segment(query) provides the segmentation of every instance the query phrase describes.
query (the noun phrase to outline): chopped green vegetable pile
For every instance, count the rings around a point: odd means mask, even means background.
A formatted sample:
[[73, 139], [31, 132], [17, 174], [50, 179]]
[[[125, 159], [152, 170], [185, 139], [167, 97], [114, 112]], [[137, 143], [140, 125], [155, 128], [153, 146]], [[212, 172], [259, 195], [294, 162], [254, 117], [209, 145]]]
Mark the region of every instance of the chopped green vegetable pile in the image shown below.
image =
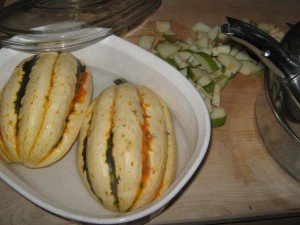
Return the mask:
[[[212, 28], [205, 24], [200, 22], [196, 23], [192, 28], [194, 35], [184, 40], [180, 40], [177, 35], [172, 29], [170, 21], [157, 21], [155, 29], [157, 35], [149, 36], [144, 35], [139, 38], [138, 45], [143, 48], [155, 54], [179, 70], [183, 76], [185, 76], [198, 91], [203, 98], [210, 116], [212, 127], [219, 127], [224, 125], [226, 121], [226, 112], [221, 106], [221, 91], [226, 85], [228, 81], [234, 77], [238, 73], [246, 75], [254, 74], [259, 75], [263, 75], [263, 67], [261, 62], [254, 57], [242, 46], [228, 39], [227, 36], [220, 32], [218, 26]], [[284, 35], [280, 29], [273, 24], [267, 23], [254, 23], [250, 20], [245, 19], [245, 22], [251, 23], [270, 35], [280, 42]]]

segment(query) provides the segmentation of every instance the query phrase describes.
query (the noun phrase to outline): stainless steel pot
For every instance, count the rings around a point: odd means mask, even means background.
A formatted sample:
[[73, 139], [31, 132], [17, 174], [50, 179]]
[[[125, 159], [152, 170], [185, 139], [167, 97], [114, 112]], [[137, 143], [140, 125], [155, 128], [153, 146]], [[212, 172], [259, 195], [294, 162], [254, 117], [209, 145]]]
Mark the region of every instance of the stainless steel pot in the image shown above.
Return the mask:
[[276, 42], [276, 40], [254, 27], [241, 21], [232, 18], [228, 18], [229, 23], [221, 26], [221, 31], [226, 34], [234, 40], [244, 45], [254, 52], [268, 67], [264, 77], [264, 90], [259, 95], [256, 102], [256, 118], [258, 129], [266, 148], [274, 159], [292, 176], [300, 182], [300, 65], [299, 61], [300, 57], [300, 22], [293, 26], [286, 35], [281, 43]]
[[282, 86], [275, 75], [268, 70], [266, 75], [264, 78], [264, 91], [261, 92], [257, 98], [255, 111], [257, 124], [260, 135], [264, 143], [266, 148], [275, 160], [291, 175], [300, 182], [300, 137], [299, 139], [300, 125], [291, 116], [284, 101], [284, 96], [282, 90]]

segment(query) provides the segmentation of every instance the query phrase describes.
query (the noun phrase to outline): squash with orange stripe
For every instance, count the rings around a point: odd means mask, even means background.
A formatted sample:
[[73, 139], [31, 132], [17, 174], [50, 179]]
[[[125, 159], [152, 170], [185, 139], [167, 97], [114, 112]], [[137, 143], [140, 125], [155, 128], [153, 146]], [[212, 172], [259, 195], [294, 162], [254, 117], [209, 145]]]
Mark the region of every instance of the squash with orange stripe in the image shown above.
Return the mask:
[[148, 204], [158, 197], [170, 186], [173, 181], [176, 171], [177, 158], [175, 138], [170, 114], [166, 105], [153, 91], [145, 87], [127, 83], [110, 87], [103, 91], [97, 99], [90, 106], [79, 136], [78, 155], [78, 167], [84, 182], [90, 193], [101, 202], [103, 203], [105, 207], [113, 211], [125, 212], [141, 208]]
[[66, 52], [49, 52], [36, 55], [24, 60], [16, 67], [7, 83], [2, 90], [0, 102], [0, 157], [7, 162], [12, 162], [19, 163], [31, 168], [44, 167], [56, 162], [64, 156], [75, 140], [78, 134], [91, 99], [93, 87], [91, 74], [85, 65], [70, 53]]

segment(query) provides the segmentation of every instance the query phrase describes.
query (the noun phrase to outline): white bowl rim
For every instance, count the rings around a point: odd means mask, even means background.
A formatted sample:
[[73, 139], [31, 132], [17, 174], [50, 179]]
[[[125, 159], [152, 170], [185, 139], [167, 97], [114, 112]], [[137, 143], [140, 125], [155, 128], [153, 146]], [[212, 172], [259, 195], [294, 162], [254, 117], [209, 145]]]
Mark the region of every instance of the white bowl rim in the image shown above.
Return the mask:
[[[20, 188], [17, 183], [23, 181], [13, 174], [12, 174], [17, 182], [11, 180], [6, 174], [6, 173], [0, 170], [0, 177], [10, 186], [29, 200], [52, 213], [56, 214], [65, 218], [89, 223], [112, 224], [116, 224], [134, 221], [150, 215], [161, 209], [173, 199], [187, 183], [193, 175], [205, 157], [209, 145], [211, 134], [211, 128], [209, 114], [202, 98], [194, 87], [190, 84], [188, 80], [181, 75], [180, 72], [154, 55], [139, 47], [125, 40], [114, 35], [112, 35], [90, 47], [96, 48], [98, 43], [108, 45], [117, 49], [121, 49], [126, 52], [129, 48], [131, 50], [129, 55], [148, 65], [149, 61], [154, 62], [156, 66], [158, 64], [160, 69], [169, 70], [175, 76], [170, 76], [166, 75], [165, 78], [176, 85], [175, 83], [179, 82], [189, 87], [194, 96], [192, 96], [198, 100], [200, 106], [205, 113], [203, 115], [206, 128], [205, 129], [205, 135], [202, 145], [198, 138], [196, 148], [201, 148], [201, 151], [187, 172], [182, 178], [178, 184], [164, 196], [154, 204], [144, 209], [137, 211], [136, 213], [124, 214], [124, 216], [117, 216], [114, 218], [105, 218], [101, 219], [87, 216], [83, 216], [60, 209], [51, 205], [44, 201], [32, 195], [28, 190], [33, 189], [24, 183], [27, 188]], [[7, 51], [14, 51], [3, 48], [0, 52]], [[198, 127], [200, 126], [199, 119], [197, 116]], [[8, 169], [3, 166], [5, 171], [9, 172]], [[144, 57], [140, 57], [141, 53]], [[196, 109], [194, 105], [192, 106]]]

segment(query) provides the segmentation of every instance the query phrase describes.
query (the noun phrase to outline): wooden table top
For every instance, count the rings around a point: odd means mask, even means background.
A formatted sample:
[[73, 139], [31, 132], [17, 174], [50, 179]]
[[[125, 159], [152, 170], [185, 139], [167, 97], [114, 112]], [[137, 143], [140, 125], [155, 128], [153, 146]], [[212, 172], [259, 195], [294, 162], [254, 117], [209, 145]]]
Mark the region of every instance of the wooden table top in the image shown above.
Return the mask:
[[[165, 211], [151, 221], [150, 224], [162, 224], [194, 221], [209, 222], [214, 221], [218, 222], [232, 220], [275, 217], [284, 215], [288, 216], [300, 213], [300, 183], [289, 176], [271, 157], [266, 150], [258, 133], [255, 118], [255, 102], [257, 97], [262, 90], [262, 80], [255, 76], [248, 76], [238, 75], [231, 81], [222, 93], [221, 105], [226, 109], [228, 117], [225, 126], [213, 129], [211, 143], [205, 160], [192, 179], [184, 189], [168, 207]], [[135, 31], [125, 38], [132, 41], [132, 37], [149, 29], [149, 22], [157, 20], [170, 20], [182, 25], [182, 30], [189, 28], [198, 21], [214, 26], [225, 22], [225, 17], [230, 16], [238, 18], [250, 18], [256, 21], [262, 21], [274, 23], [283, 29], [287, 29], [286, 23], [296, 23], [300, 18], [300, 1], [296, 0], [283, 1], [277, 0], [246, 0], [242, 1], [234, 0], [216, 0], [212, 1], [194, 0], [164, 0], [158, 10], [144, 23], [138, 27]], [[0, 181], [0, 224], [7, 225], [21, 225], [25, 224], [38, 225], [70, 225], [75, 223], [64, 219], [43, 210], [30, 202], [15, 191], [2, 181]]]

